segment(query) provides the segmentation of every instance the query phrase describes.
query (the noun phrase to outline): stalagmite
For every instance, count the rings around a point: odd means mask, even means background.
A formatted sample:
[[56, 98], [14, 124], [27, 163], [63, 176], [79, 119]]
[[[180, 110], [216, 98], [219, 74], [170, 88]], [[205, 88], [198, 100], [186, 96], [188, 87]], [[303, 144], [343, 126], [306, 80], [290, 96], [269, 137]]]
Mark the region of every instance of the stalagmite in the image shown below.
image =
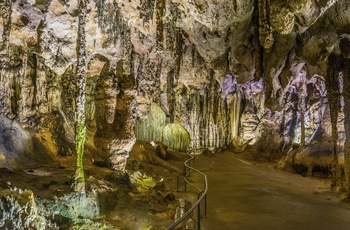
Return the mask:
[[344, 155], [344, 167], [346, 186], [348, 197], [349, 199], [350, 197], [350, 90], [346, 90], [350, 88], [350, 60], [347, 58], [343, 58], [340, 60], [343, 65], [343, 71], [344, 89], [343, 93], [344, 101], [344, 124], [346, 139], [345, 138]]
[[303, 77], [302, 81], [302, 85], [300, 91], [300, 99], [299, 97], [300, 103], [299, 101], [300, 107], [300, 122], [301, 128], [300, 145], [301, 147], [305, 146], [305, 110], [306, 104], [305, 106], [306, 89], [305, 80]]
[[338, 75], [340, 70], [340, 60], [339, 56], [333, 55], [329, 55], [328, 62], [327, 73], [325, 77], [326, 82], [327, 96], [329, 106], [330, 110], [331, 123], [332, 135], [332, 150], [333, 154], [332, 173], [332, 188], [336, 188], [339, 186], [341, 173], [338, 160], [339, 151], [338, 146], [338, 113], [340, 100], [339, 87]]
[[86, 0], [79, 0], [79, 11], [78, 32], [76, 52], [77, 52], [77, 57], [76, 84], [77, 89], [76, 94], [76, 119], [75, 123], [76, 127], [75, 136], [76, 136], [75, 140], [77, 159], [77, 167], [75, 176], [74, 181], [74, 191], [81, 193], [85, 193], [85, 180], [83, 164], [84, 147], [85, 143], [86, 136], [85, 113], [85, 93], [86, 81], [85, 77], [86, 61], [86, 38], [85, 29], [87, 8], [87, 4]]

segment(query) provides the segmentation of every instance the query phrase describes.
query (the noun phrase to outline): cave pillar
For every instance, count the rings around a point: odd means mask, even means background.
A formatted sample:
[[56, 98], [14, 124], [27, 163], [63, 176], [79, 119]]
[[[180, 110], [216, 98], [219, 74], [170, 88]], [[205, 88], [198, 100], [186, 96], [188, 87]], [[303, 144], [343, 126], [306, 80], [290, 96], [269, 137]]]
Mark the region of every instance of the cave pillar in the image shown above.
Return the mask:
[[[350, 90], [345, 90], [343, 91], [344, 103], [344, 125], [346, 137], [344, 151], [344, 165], [345, 177], [346, 185], [348, 193], [348, 199], [350, 196], [350, 144]], [[344, 85], [344, 89], [349, 89], [350, 87], [350, 60], [348, 59], [343, 59], [343, 73]]]
[[301, 129], [300, 127], [301, 132], [300, 141], [300, 146], [303, 147], [305, 146], [305, 115], [306, 105], [307, 91], [305, 75], [302, 75], [302, 84], [300, 88], [300, 95], [299, 99], [300, 109], [300, 120]]
[[0, 41], [0, 114], [8, 117], [12, 119], [16, 116], [11, 112], [11, 99], [12, 95], [11, 91], [12, 91], [11, 87], [12, 81], [11, 76], [12, 74], [9, 67], [10, 57], [10, 41], [9, 43], [11, 29], [12, 25], [11, 19], [12, 11], [12, 0], [4, 0], [0, 6], [0, 10], [1, 14], [0, 17], [2, 21], [3, 25], [3, 29]]
[[134, 130], [134, 127], [136, 119], [136, 91], [132, 90], [125, 91], [124, 101], [125, 100], [119, 108], [124, 109], [127, 111], [124, 118], [125, 125], [123, 128], [123, 132], [125, 132], [125, 136], [120, 138], [116, 138], [111, 141], [108, 146], [109, 155], [110, 168], [117, 171], [125, 171], [126, 166], [130, 151], [131, 151], [136, 141]]
[[124, 172], [129, 154], [136, 140], [134, 130], [136, 111], [136, 90], [134, 90], [134, 79], [132, 75], [125, 72], [124, 67], [124, 63], [121, 59], [118, 63], [115, 69], [107, 63], [101, 72], [101, 76], [97, 83], [95, 93], [95, 105], [96, 109], [95, 116], [97, 129], [94, 138], [94, 143], [100, 155], [106, 162], [109, 168], [118, 171]]
[[242, 115], [243, 108], [244, 106], [243, 97], [243, 93], [240, 88], [234, 95], [230, 94], [228, 94], [226, 99], [228, 108], [230, 123], [228, 130], [229, 128], [229, 135], [231, 135], [231, 148], [233, 151], [237, 151], [239, 152], [245, 149], [246, 144], [242, 138], [241, 139], [240, 131]]
[[0, 5], [1, 9], [0, 8], [1, 13], [2, 13], [0, 17], [2, 17], [3, 23], [2, 41], [1, 43], [0, 41], [0, 52], [3, 51], [5, 51], [8, 55], [9, 49], [9, 45], [11, 28], [12, 24], [11, 20], [12, 16], [12, 0], [5, 0], [1, 6]]
[[77, 58], [76, 81], [76, 85], [77, 89], [76, 96], [76, 110], [75, 133], [75, 140], [77, 159], [77, 165], [76, 172], [74, 180], [74, 188], [76, 192], [85, 193], [85, 179], [84, 175], [83, 162], [84, 148], [86, 137], [85, 114], [86, 91], [85, 93], [86, 85], [85, 71], [86, 67], [86, 39], [85, 28], [87, 9], [87, 4], [86, 0], [80, 0], [79, 3], [80, 6], [79, 11], [78, 32], [77, 41]]
[[231, 137], [233, 141], [237, 140], [239, 137], [239, 130], [241, 110], [241, 104], [242, 98], [240, 92], [236, 92], [234, 95], [228, 94], [227, 97], [227, 102], [229, 109], [230, 118], [231, 130]]
[[327, 73], [325, 77], [325, 80], [327, 92], [327, 98], [329, 103], [330, 115], [331, 119], [332, 139], [332, 151], [333, 155], [332, 170], [331, 168], [332, 174], [332, 188], [335, 188], [339, 186], [339, 180], [341, 175], [341, 171], [339, 167], [338, 157], [339, 151], [337, 142], [338, 140], [338, 132], [337, 123], [338, 119], [339, 99], [340, 98], [338, 77], [339, 73], [339, 63], [340, 61], [338, 56], [331, 54], [328, 58], [327, 69]]
[[300, 145], [301, 147], [305, 146], [305, 96], [303, 95], [301, 95], [300, 100], [301, 100], [300, 105], [301, 108], [300, 109], [301, 130], [301, 134]]

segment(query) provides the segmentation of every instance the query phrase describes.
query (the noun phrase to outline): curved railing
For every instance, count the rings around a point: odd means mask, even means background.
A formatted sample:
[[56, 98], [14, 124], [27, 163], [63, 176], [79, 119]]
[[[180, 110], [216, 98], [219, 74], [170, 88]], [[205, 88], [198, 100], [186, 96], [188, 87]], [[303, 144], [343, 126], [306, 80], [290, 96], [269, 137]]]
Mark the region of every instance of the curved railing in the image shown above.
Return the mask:
[[[190, 158], [184, 162], [184, 170], [183, 174], [185, 183], [185, 193], [186, 191], [186, 186], [187, 184], [195, 188], [199, 191], [198, 198], [194, 205], [175, 222], [166, 229], [168, 230], [172, 230], [184, 221], [185, 221], [188, 216], [193, 213], [193, 212], [196, 208], [198, 209], [197, 216], [198, 214], [197, 225], [197, 229], [200, 230], [200, 220], [201, 216], [200, 211], [200, 205], [203, 200], [204, 200], [205, 205], [204, 212], [204, 216], [206, 216], [206, 196], [208, 188], [208, 184], [206, 175], [197, 169], [193, 167], [190, 165], [192, 160], [194, 161], [194, 156], [189, 153], [188, 154]], [[187, 178], [192, 172], [196, 172], [203, 176], [204, 180], [204, 189], [202, 190], [197, 186], [187, 180]], [[179, 176], [182, 174], [179, 174], [177, 180], [177, 189], [178, 191], [179, 183]], [[188, 168], [188, 173], [187, 171]]]

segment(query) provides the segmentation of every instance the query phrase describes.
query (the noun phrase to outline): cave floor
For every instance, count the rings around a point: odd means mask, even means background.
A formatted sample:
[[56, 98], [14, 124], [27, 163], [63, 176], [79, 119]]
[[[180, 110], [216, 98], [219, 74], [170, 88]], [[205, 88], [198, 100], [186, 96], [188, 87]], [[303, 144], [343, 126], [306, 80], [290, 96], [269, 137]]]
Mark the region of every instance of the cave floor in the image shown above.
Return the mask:
[[[84, 167], [87, 191], [89, 192], [94, 188], [100, 192], [99, 200], [101, 215], [94, 218], [94, 220], [113, 227], [111, 229], [133, 230], [146, 229], [151, 226], [154, 229], [164, 229], [173, 222], [174, 217], [177, 205], [174, 194], [176, 194], [176, 176], [183, 170], [183, 162], [188, 158], [187, 154], [171, 150], [168, 151], [168, 160], [163, 160], [157, 156], [154, 149], [149, 143], [138, 141], [131, 152], [128, 160], [127, 171], [130, 177], [135, 174], [143, 176], [151, 177], [153, 182], [164, 181], [159, 184], [164, 186], [148, 188], [145, 184], [135, 185], [130, 187], [129, 182], [114, 176], [115, 172], [105, 167], [98, 166], [92, 163], [93, 156], [89, 151], [84, 157]], [[1, 192], [9, 188], [28, 189], [32, 191], [38, 197], [54, 200], [55, 197], [61, 197], [72, 192], [72, 177], [75, 172], [76, 156], [72, 156], [58, 157], [54, 160], [45, 164], [40, 164], [13, 169], [9, 168], [0, 168], [0, 199], [1, 197]], [[59, 229], [73, 229], [73, 225], [68, 227], [62, 227]]]
[[207, 196], [207, 218], [202, 218], [202, 229], [206, 230], [223, 229], [294, 229], [336, 229], [340, 230], [350, 229], [350, 208], [349, 204], [342, 202], [339, 196], [329, 192], [330, 184], [330, 178], [324, 179], [312, 177], [303, 177], [300, 175], [273, 169], [270, 164], [259, 164], [247, 161], [240, 155], [226, 151], [212, 155], [203, 155], [199, 156], [194, 165], [205, 173], [208, 178], [209, 188]]
[[[194, 166], [204, 172], [208, 178], [209, 188], [207, 196], [207, 217], [202, 219], [202, 230], [257, 229], [261, 230], [298, 229], [313, 229], [322, 230], [335, 229], [339, 230], [350, 229], [350, 205], [341, 201], [341, 196], [330, 192], [330, 178], [303, 177], [300, 175], [275, 169], [272, 163], [260, 163], [248, 161], [242, 154], [235, 154], [226, 150], [220, 153], [196, 156]], [[186, 155], [171, 151], [167, 162], [156, 157], [153, 149], [147, 143], [136, 143], [128, 161], [130, 173], [134, 170], [135, 165], [142, 165], [141, 172], [158, 179], [163, 177], [166, 185], [165, 191], [159, 192], [142, 192], [134, 193], [128, 189], [124, 192], [118, 185], [118, 194], [115, 205], [108, 210], [104, 210], [104, 219], [114, 226], [118, 226], [122, 229], [140, 229], [136, 226], [146, 227], [152, 225], [154, 229], [164, 229], [171, 224], [176, 207], [170, 204], [165, 208], [166, 204], [158, 204], [162, 196], [173, 192], [179, 197], [183, 197], [193, 203], [198, 195], [188, 188], [188, 193], [176, 192], [176, 175], [181, 171]], [[30, 189], [37, 195], [48, 198], [69, 193], [71, 189], [70, 177], [74, 174], [75, 156], [64, 158], [60, 163], [45, 165], [29, 170], [0, 170], [0, 189], [8, 187], [7, 181], [11, 181], [13, 187]], [[104, 181], [107, 175], [112, 174], [109, 169], [92, 165], [88, 155], [85, 164], [86, 177], [92, 176], [97, 179]], [[195, 174], [188, 178], [193, 181], [201, 181]]]

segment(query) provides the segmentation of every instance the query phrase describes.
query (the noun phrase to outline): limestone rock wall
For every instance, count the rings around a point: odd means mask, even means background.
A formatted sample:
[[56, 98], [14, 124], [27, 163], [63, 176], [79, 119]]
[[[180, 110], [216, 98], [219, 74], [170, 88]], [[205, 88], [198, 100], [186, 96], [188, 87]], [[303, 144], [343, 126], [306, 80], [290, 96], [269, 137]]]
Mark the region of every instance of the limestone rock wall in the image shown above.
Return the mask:
[[[341, 49], [339, 41], [348, 35], [350, 8], [348, 0], [302, 1], [287, 2], [280, 0], [219, 1], [111, 0], [89, 0], [87, 4], [87, 15], [85, 24], [86, 98], [87, 145], [90, 152], [97, 153], [118, 169], [124, 169], [118, 159], [126, 157], [135, 140], [135, 132], [146, 127], [136, 127], [137, 121], [148, 117], [152, 102], [158, 105], [165, 114], [165, 124], [179, 124], [186, 129], [190, 136], [190, 147], [197, 150], [209, 149], [213, 151], [230, 146], [240, 151], [247, 145], [252, 145], [260, 152], [267, 152], [272, 155], [282, 152], [299, 139], [299, 127], [305, 126], [308, 131], [306, 141], [313, 140], [316, 129], [329, 136], [327, 119], [321, 119], [327, 112], [327, 103], [322, 85], [328, 54]], [[73, 154], [74, 140], [77, 50], [79, 0], [62, 1], [4, 0], [0, 5], [0, 115], [20, 124], [21, 128], [36, 139], [40, 150], [50, 152], [53, 156]], [[267, 137], [273, 140], [268, 147], [264, 141]], [[319, 92], [319, 96], [313, 96], [315, 91]]]

